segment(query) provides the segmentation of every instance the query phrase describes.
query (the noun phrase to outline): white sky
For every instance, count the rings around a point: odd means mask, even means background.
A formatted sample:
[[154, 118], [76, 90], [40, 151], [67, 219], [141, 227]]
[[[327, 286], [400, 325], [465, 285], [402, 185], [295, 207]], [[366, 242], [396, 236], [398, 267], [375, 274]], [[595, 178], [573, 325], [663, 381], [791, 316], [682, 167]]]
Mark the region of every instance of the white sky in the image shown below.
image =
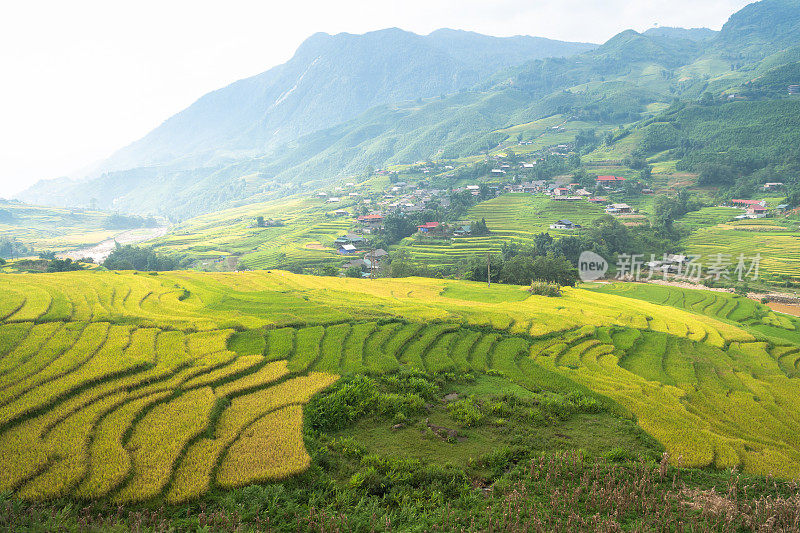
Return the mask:
[[8, 197], [40, 179], [71, 174], [111, 154], [115, 150], [139, 138], [207, 92], [287, 61], [304, 38], [318, 31], [359, 33], [394, 26], [423, 34], [445, 26], [500, 36], [523, 34], [575, 41], [602, 42], [626, 28], [643, 31], [654, 25], [720, 28], [730, 14], [750, 2], [741, 0], [427, 0], [92, 0], [1, 0], [0, 11], [0, 197]]

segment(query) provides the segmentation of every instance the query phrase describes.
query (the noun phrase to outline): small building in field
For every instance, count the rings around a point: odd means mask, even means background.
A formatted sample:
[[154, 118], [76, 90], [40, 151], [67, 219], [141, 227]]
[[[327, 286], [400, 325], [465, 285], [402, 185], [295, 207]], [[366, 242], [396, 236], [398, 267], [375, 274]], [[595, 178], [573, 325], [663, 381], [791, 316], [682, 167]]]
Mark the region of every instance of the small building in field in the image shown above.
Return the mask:
[[550, 225], [550, 229], [564, 230], [568, 230], [581, 228], [581, 226], [572, 222], [567, 219], [562, 219]]
[[380, 227], [383, 223], [384, 217], [379, 213], [371, 213], [366, 215], [362, 215], [358, 217], [358, 221], [366, 226], [374, 229]]
[[570, 189], [566, 187], [558, 187], [553, 190], [554, 197], [555, 196], [566, 196], [570, 193]]
[[366, 244], [366, 239], [360, 235], [352, 234], [349, 234], [338, 237], [334, 242], [337, 246], [351, 245], [357, 248]]
[[353, 254], [357, 251], [355, 246], [351, 244], [343, 244], [338, 247], [338, 253], [344, 255], [348, 255]]
[[754, 219], [765, 218], [767, 214], [767, 208], [763, 206], [759, 205], [752, 205], [747, 209], [746, 214], [747, 218]]
[[612, 214], [623, 214], [632, 212], [632, 208], [628, 204], [622, 203], [614, 203], [606, 208], [605, 212]]
[[588, 198], [587, 202], [588, 201], [595, 204], [605, 204], [608, 202], [607, 198], [601, 197], [591, 197], [593, 198]]
[[441, 231], [441, 224], [438, 222], [429, 222], [418, 226], [419, 233], [427, 234], [434, 233]]
[[388, 258], [389, 254], [383, 249], [379, 248], [365, 254], [364, 259], [371, 262], [371, 266], [375, 267], [375, 266], [379, 265], [382, 260]]
[[784, 187], [784, 183], [782, 182], [768, 182], [763, 185], [763, 189], [769, 191], [769, 190], [773, 190], [780, 189]]
[[750, 206], [757, 205], [762, 207], [766, 207], [766, 201], [762, 200], [737, 199], [736, 199], [732, 199], [730, 203], [737, 207], [749, 208]]
[[338, 203], [340, 202], [340, 198], [336, 197], [331, 197], [327, 199], [327, 203]]
[[456, 228], [453, 232], [453, 236], [456, 237], [462, 237], [467, 236], [471, 234], [471, 225], [463, 225]]
[[363, 258], [364, 259], [358, 258], [360, 259], [354, 259], [346, 262], [342, 265], [344, 269], [355, 267], [360, 269], [371, 268], [371, 263], [369, 259]]
[[608, 189], [615, 189], [622, 185], [625, 181], [624, 177], [605, 175], [607, 176], [599, 176], [596, 180], [596, 184]]

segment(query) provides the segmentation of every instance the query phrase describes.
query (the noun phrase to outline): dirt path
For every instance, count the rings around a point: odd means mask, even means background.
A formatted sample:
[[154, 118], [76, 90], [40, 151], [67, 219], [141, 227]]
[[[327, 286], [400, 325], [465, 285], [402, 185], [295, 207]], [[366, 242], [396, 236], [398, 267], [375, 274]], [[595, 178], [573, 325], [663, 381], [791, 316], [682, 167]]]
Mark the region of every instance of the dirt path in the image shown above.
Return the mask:
[[167, 226], [153, 228], [140, 228], [124, 231], [111, 238], [92, 246], [64, 253], [58, 255], [59, 258], [69, 258], [75, 260], [88, 257], [91, 257], [95, 263], [100, 263], [106, 259], [114, 249], [117, 243], [122, 245], [129, 244], [137, 244], [158, 238], [164, 236], [170, 228]]

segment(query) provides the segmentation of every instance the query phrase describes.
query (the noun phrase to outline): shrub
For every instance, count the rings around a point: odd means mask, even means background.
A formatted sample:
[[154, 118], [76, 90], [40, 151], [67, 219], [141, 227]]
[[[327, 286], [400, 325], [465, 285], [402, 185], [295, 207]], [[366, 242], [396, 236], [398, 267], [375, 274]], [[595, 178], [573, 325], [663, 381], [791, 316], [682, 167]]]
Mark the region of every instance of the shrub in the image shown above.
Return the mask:
[[746, 296], [750, 289], [746, 283], [735, 284], [734, 291], [735, 293], [742, 296]]
[[550, 297], [561, 297], [561, 286], [558, 284], [540, 281], [534, 281], [529, 288], [529, 292], [534, 295], [538, 295]]
[[365, 376], [356, 376], [348, 380], [341, 382], [328, 393], [315, 397], [308, 405], [306, 412], [307, 422], [311, 428], [321, 431], [330, 431], [342, 428], [366, 413], [373, 407], [378, 396], [378, 391], [375, 381]]
[[450, 414], [456, 422], [465, 427], [474, 427], [484, 420], [485, 416], [481, 410], [479, 405], [472, 397], [456, 401], [447, 406]]
[[604, 454], [604, 457], [608, 460], [612, 462], [622, 462], [626, 461], [629, 457], [629, 453], [624, 448], [620, 447], [613, 447]]

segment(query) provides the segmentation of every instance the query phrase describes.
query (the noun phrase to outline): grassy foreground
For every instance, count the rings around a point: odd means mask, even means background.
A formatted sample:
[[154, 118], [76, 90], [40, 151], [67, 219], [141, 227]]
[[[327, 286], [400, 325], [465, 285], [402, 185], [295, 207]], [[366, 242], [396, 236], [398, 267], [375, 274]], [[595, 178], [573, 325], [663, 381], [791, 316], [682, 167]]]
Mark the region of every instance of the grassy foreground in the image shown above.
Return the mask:
[[[648, 286], [609, 286], [596, 290], [566, 289], [563, 298], [532, 297], [520, 287], [421, 278], [365, 280], [305, 276], [276, 271], [217, 274], [196, 273], [83, 272], [0, 276], [0, 490], [14, 493], [13, 502], [74, 498], [105, 502], [186, 502], [257, 482], [282, 479], [322, 466], [360, 490], [384, 476], [396, 481], [397, 470], [428, 472], [421, 466], [400, 466], [411, 458], [451, 466], [469, 478], [494, 483], [516, 467], [556, 448], [580, 454], [581, 459], [557, 459], [570, 476], [599, 475], [595, 461], [630, 461], [638, 455], [653, 457], [665, 449], [673, 466], [736, 468], [750, 475], [771, 475], [787, 479], [800, 477], [800, 405], [797, 401], [800, 322], [734, 295]], [[380, 412], [357, 412], [358, 397], [370, 387], [390, 400]], [[455, 391], [458, 400], [447, 406], [444, 394]], [[353, 394], [352, 379], [369, 380]], [[327, 464], [320, 454], [323, 448], [333, 454]], [[655, 442], [636, 436], [644, 430]], [[432, 442], [418, 436], [432, 431]], [[621, 422], [632, 418], [639, 429]]]

